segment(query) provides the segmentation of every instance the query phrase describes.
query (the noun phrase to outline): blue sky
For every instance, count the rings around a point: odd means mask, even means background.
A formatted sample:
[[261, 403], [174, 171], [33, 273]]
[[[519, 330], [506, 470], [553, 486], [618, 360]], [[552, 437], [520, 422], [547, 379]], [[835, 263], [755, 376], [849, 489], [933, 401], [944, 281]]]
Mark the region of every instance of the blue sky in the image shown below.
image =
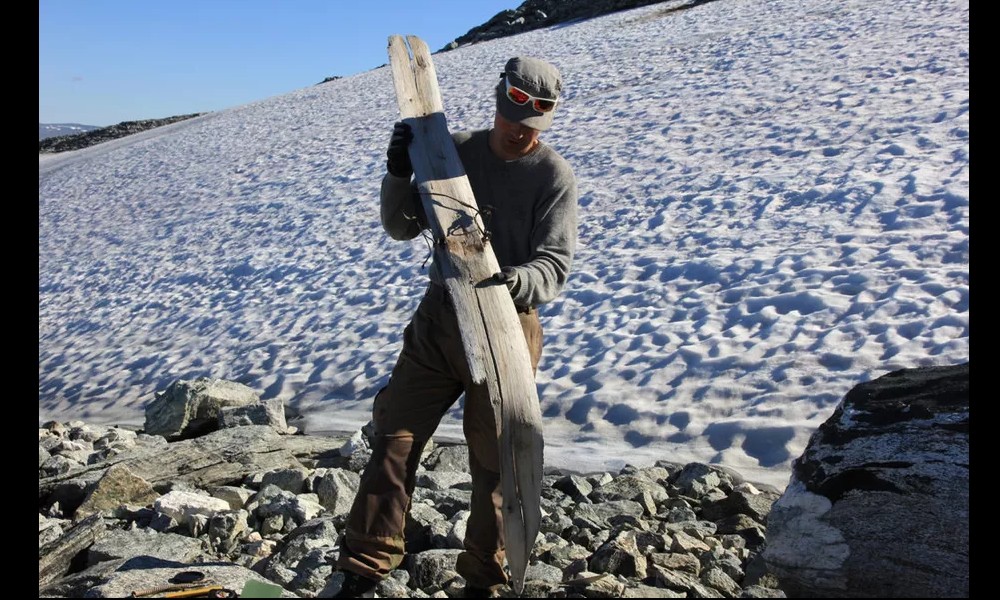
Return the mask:
[[44, 123], [76, 123], [105, 126], [121, 122], [224, 109], [316, 84], [331, 75], [345, 76], [372, 69], [386, 62], [387, 37], [393, 33], [420, 35], [434, 51], [503, 10], [519, 6], [520, 0], [365, 0], [360, 2], [337, 0], [86, 0], [39, 0], [39, 122]]

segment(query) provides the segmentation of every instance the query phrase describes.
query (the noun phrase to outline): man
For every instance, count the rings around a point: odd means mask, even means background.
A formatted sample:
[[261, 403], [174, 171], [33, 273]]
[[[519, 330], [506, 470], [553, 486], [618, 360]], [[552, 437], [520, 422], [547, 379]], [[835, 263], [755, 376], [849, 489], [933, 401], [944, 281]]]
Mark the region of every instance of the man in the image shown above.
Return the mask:
[[[430, 286], [404, 333], [403, 348], [386, 387], [375, 396], [373, 411], [374, 435], [372, 453], [346, 525], [338, 566], [347, 575], [339, 597], [363, 597], [404, 558], [404, 527], [421, 452], [450, 406], [465, 392], [463, 423], [469, 450], [473, 489], [464, 551], [457, 560], [457, 571], [467, 580], [467, 595], [485, 595], [506, 583], [497, 434], [493, 412], [484, 384], [472, 384], [457, 322], [438, 263], [431, 264]], [[551, 126], [563, 83], [557, 69], [545, 61], [528, 57], [514, 57], [507, 62], [496, 89], [496, 112], [492, 129], [458, 133], [452, 135], [479, 207], [493, 207], [488, 222], [491, 244], [502, 270], [495, 277], [508, 285], [527, 342], [533, 370], [537, 368], [542, 348], [542, 331], [536, 307], [555, 298], [567, 281], [577, 237], [577, 188], [572, 168], [556, 151], [539, 140], [539, 133]], [[405, 124], [397, 122], [387, 153], [387, 171], [381, 186], [381, 221], [388, 234], [396, 240], [413, 239], [428, 225], [415, 187], [407, 147], [413, 135]]]

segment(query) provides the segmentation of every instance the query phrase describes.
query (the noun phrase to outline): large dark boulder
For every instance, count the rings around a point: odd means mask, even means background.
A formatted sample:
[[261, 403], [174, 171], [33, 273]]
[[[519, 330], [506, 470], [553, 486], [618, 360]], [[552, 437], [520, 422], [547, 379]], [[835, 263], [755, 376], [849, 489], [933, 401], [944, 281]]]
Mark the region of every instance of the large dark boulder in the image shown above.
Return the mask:
[[813, 434], [803, 455], [795, 461], [789, 486], [769, 512], [765, 560], [787, 594], [794, 597], [967, 597], [969, 593], [969, 362], [955, 366], [899, 370], [855, 387], [847, 394], [832, 416]]

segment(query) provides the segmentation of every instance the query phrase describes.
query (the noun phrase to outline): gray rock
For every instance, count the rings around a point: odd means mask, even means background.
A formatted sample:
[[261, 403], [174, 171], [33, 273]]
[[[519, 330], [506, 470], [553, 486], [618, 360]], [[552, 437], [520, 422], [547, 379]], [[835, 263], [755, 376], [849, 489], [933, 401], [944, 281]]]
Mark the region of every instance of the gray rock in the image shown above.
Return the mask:
[[297, 562], [293, 570], [295, 575], [285, 587], [290, 590], [304, 596], [310, 597], [314, 596], [324, 588], [326, 582], [334, 571], [333, 567], [330, 563], [327, 551], [321, 548], [317, 548], [309, 551]]
[[596, 529], [609, 527], [609, 519], [622, 515], [629, 515], [639, 518], [645, 513], [642, 505], [631, 500], [606, 501], [599, 504], [579, 504], [571, 515], [575, 525], [578, 520], [585, 526]]
[[75, 518], [80, 519], [98, 512], [110, 514], [124, 505], [134, 505], [143, 506], [153, 503], [160, 496], [149, 483], [134, 474], [124, 465], [112, 465], [87, 493], [82, 503], [73, 514]]
[[635, 474], [664, 486], [669, 483], [671, 472], [668, 468], [657, 463], [656, 465], [638, 468]]
[[721, 468], [700, 463], [688, 463], [677, 475], [672, 484], [678, 488], [682, 494], [696, 497], [705, 494], [709, 489], [720, 488], [728, 492], [733, 488], [734, 480], [732, 474]]
[[450, 518], [451, 528], [447, 536], [447, 547], [457, 549], [464, 548], [464, 542], [466, 535], [467, 528], [470, 511], [464, 510], [458, 512]]
[[71, 527], [71, 523], [67, 520], [48, 518], [39, 513], [39, 546], [40, 548], [46, 544], [60, 537], [64, 532], [63, 523]]
[[101, 434], [93, 427], [84, 423], [71, 427], [66, 436], [71, 440], [87, 442], [91, 448], [93, 443]]
[[158, 532], [167, 532], [179, 528], [179, 524], [177, 520], [170, 516], [159, 512], [155, 512], [153, 517], [149, 520], [148, 529]]
[[251, 503], [247, 505], [248, 509], [253, 516], [262, 523], [266, 523], [267, 532], [264, 531], [265, 525], [261, 526], [262, 534], [281, 532], [289, 532], [296, 527], [316, 517], [322, 509], [321, 506], [306, 499], [274, 486], [266, 486]]
[[663, 521], [659, 523], [659, 531], [673, 536], [678, 533], [682, 533], [699, 540], [703, 541], [710, 537], [715, 535], [718, 531], [718, 525], [709, 521], [699, 521], [683, 521], [674, 523]]
[[785, 593], [779, 589], [777, 589], [754, 585], [743, 588], [739, 595], [736, 597], [743, 598], [785, 598], [787, 597]]
[[82, 441], [74, 441], [63, 438], [51, 451], [52, 454], [60, 454], [68, 457], [79, 456], [81, 453], [86, 454], [92, 451], [93, 447], [91, 443]]
[[530, 562], [525, 572], [525, 582], [530, 580], [556, 583], [561, 583], [563, 575], [561, 568], [539, 561]]
[[610, 574], [600, 574], [585, 570], [566, 580], [565, 585], [569, 590], [588, 598], [613, 598], [622, 597], [626, 585]]
[[295, 432], [294, 428], [288, 428], [285, 417], [283, 401], [276, 398], [263, 401], [258, 401], [243, 405], [231, 406], [233, 405], [219, 406], [217, 417], [217, 428], [221, 429], [252, 425], [261, 425], [268, 426], [283, 434]]
[[337, 546], [338, 538], [338, 532], [333, 517], [318, 517], [304, 523], [289, 533], [282, 541], [283, 546], [272, 556], [271, 562], [278, 562], [291, 568], [298, 564], [306, 555], [315, 550], [322, 550], [328, 557], [332, 557], [333, 551]]
[[[672, 537], [666, 534], [660, 533], [646, 529], [633, 529], [636, 539], [636, 543], [640, 551], [646, 554], [653, 552], [661, 552], [672, 545]], [[643, 522], [647, 527], [649, 524]]]
[[178, 524], [191, 526], [194, 522], [194, 517], [199, 515], [208, 518], [217, 513], [231, 510], [227, 502], [204, 495], [181, 491], [172, 491], [156, 499], [153, 505], [154, 510], [175, 520]]
[[90, 449], [86, 450], [66, 450], [52, 456], [61, 456], [70, 460], [74, 469], [90, 464], [90, 459], [93, 453]]
[[561, 509], [557, 509], [548, 514], [544, 514], [540, 526], [541, 533], [553, 533], [561, 535], [572, 526], [573, 522]]
[[290, 531], [295, 525], [294, 520], [285, 514], [279, 513], [273, 513], [263, 516], [259, 516], [257, 520], [257, 528], [263, 536], [270, 538], [279, 539], [281, 533], [285, 531], [286, 529]]
[[698, 558], [690, 554], [684, 553], [671, 552], [669, 553], [654, 553], [650, 555], [650, 561], [653, 565], [657, 565], [671, 571], [687, 573], [695, 577], [699, 576], [701, 572], [701, 564]]
[[210, 489], [210, 494], [214, 497], [227, 502], [232, 510], [238, 510], [244, 508], [253, 495], [252, 491], [245, 488], [230, 486], [218, 486]]
[[568, 542], [559, 535], [551, 533], [539, 533], [533, 548], [533, 556], [537, 557], [541, 560], [545, 560], [551, 550], [555, 547], [568, 545]]
[[299, 575], [296, 571], [283, 564], [278, 563], [268, 564], [263, 574], [270, 580], [280, 585], [288, 590]]
[[[129, 598], [133, 591], [154, 587], [159, 582], [166, 582], [182, 570], [191, 570], [187, 565], [151, 560], [140, 557], [123, 563], [108, 581], [89, 590], [83, 597], [90, 598]], [[241, 593], [249, 580], [268, 586], [274, 586], [273, 582], [250, 570], [236, 565], [221, 565], [217, 564], [199, 564], [196, 569], [205, 573], [205, 579], [227, 588]], [[295, 594], [282, 589], [280, 598], [296, 598]]]
[[416, 486], [423, 487], [432, 490], [444, 490], [450, 488], [462, 488], [471, 489], [471, 475], [467, 472], [444, 471], [440, 470], [426, 471], [417, 475]]
[[192, 381], [178, 380], [171, 384], [162, 392], [157, 392], [153, 400], [146, 408], [144, 431], [149, 435], [158, 435], [169, 439], [198, 436], [218, 428], [219, 415], [223, 407], [244, 406], [259, 402], [259, 395], [249, 387], [235, 382], [202, 377]]
[[700, 580], [686, 573], [669, 570], [657, 565], [649, 567], [658, 585], [680, 592], [686, 593], [689, 597], [700, 598], [720, 598], [725, 597], [721, 592], [703, 584]]
[[285, 468], [268, 471], [262, 475], [261, 482], [262, 485], [273, 485], [297, 495], [303, 491], [305, 480], [308, 474], [307, 470], [303, 468]]
[[711, 548], [702, 541], [687, 534], [682, 531], [678, 531], [673, 534], [673, 543], [671, 547], [671, 552], [685, 553], [698, 555], [709, 550]]
[[716, 532], [721, 534], [717, 536], [722, 543], [723, 547], [730, 550], [737, 551], [743, 550], [746, 546], [746, 541], [742, 536], [734, 534], [723, 534], [719, 531]]
[[208, 526], [210, 521], [210, 517], [206, 515], [202, 515], [193, 515], [189, 524], [189, 527], [191, 536], [197, 538], [202, 536], [202, 534], [207, 534]]
[[435, 448], [422, 462], [425, 468], [430, 471], [469, 472], [469, 455], [467, 446], [461, 445], [446, 446], [442, 445]]
[[110, 460], [127, 453], [132, 447], [124, 444], [117, 443], [97, 450], [87, 455], [86, 464], [93, 465]]
[[640, 584], [636, 584], [625, 589], [621, 597], [628, 598], [685, 598], [686, 594], [682, 592], [677, 592], [669, 589]]
[[187, 481], [181, 480], [173, 481], [161, 481], [154, 485], [154, 489], [158, 492], [163, 495], [173, 492], [183, 492], [195, 495], [208, 497], [212, 496], [208, 492], [197, 485]]
[[444, 582], [443, 575], [449, 571], [454, 571], [457, 558], [462, 551], [455, 549], [432, 549], [411, 556], [412, 562], [411, 572], [415, 585], [420, 588], [427, 588], [435, 586], [440, 589]]
[[115, 445], [119, 445], [126, 448], [135, 446], [137, 442], [137, 433], [134, 431], [117, 427], [111, 427], [99, 437], [93, 441], [93, 448], [96, 450], [110, 447]]
[[764, 537], [764, 530], [761, 524], [749, 516], [742, 514], [737, 514], [725, 518], [717, 522], [717, 533], [722, 534], [736, 534], [741, 536], [745, 540], [749, 537]]
[[574, 543], [567, 543], [566, 545], [553, 547], [548, 552], [547, 558], [548, 562], [564, 570], [575, 561], [587, 559], [592, 553], [588, 548]]
[[325, 585], [316, 595], [317, 598], [333, 598], [339, 593], [343, 585], [345, 578], [344, 572], [335, 570], [327, 581]]
[[608, 483], [612, 481], [615, 478], [609, 473], [605, 472], [603, 473], [588, 475], [585, 478], [588, 483], [593, 487], [599, 487]]
[[697, 515], [693, 510], [687, 507], [677, 507], [668, 510], [666, 514], [666, 521], [670, 523], [678, 523], [688, 521], [693, 521], [697, 520]]
[[429, 490], [425, 488], [417, 488], [414, 493], [413, 498], [413, 503], [429, 503], [444, 516], [449, 519], [455, 516], [458, 512], [469, 509], [471, 498], [471, 491], [450, 488], [445, 490]]
[[741, 591], [739, 585], [727, 574], [723, 570], [716, 567], [711, 567], [702, 572], [700, 578], [705, 585], [719, 591], [726, 597], [734, 597]]
[[452, 544], [450, 535], [455, 526], [448, 520], [442, 518], [430, 523], [428, 534], [431, 547], [441, 549], [460, 549], [464, 548], [464, 544]]
[[228, 554], [232, 552], [238, 547], [240, 540], [248, 531], [248, 511], [240, 510], [217, 513], [210, 518], [208, 524], [208, 532], [209, 542], [215, 551], [224, 554]]
[[47, 451], [51, 451], [57, 445], [62, 441], [62, 436], [59, 434], [45, 428], [39, 428], [39, 434], [38, 438], [39, 446]]
[[645, 492], [657, 503], [665, 500], [669, 497], [667, 492], [661, 485], [642, 476], [634, 475], [622, 475], [604, 484], [594, 488], [589, 497], [595, 503], [617, 500], [635, 500], [642, 497]]
[[80, 571], [65, 575], [51, 584], [39, 587], [39, 598], [82, 598], [90, 589], [107, 581], [118, 568], [127, 561], [123, 559], [102, 562], [89, 566]]
[[[702, 505], [702, 517], [709, 520], [717, 521], [736, 514], [743, 514], [766, 526], [767, 522], [767, 517], [773, 504], [781, 494], [774, 492], [758, 491], [753, 488], [736, 490], [721, 500]], [[753, 493], [749, 490], [757, 491], [757, 493]]]
[[658, 514], [658, 506], [653, 494], [648, 491], [643, 491], [640, 495], [632, 499], [637, 502], [643, 507], [645, 516], [654, 517]]
[[424, 502], [413, 502], [406, 516], [405, 533], [408, 547], [414, 547], [422, 549], [428, 549], [433, 547], [431, 527], [436, 523], [446, 526], [436, 532], [440, 536], [446, 537], [450, 529], [450, 523], [444, 516], [428, 503]]
[[340, 516], [348, 514], [360, 485], [360, 477], [357, 473], [344, 469], [330, 469], [315, 484], [315, 490], [323, 507], [333, 516]]
[[40, 470], [47, 476], [65, 474], [75, 469], [85, 466], [86, 463], [81, 461], [70, 458], [62, 454], [53, 454], [40, 466]]
[[209, 556], [200, 540], [172, 533], [158, 533], [148, 529], [131, 531], [117, 530], [108, 531], [102, 538], [89, 547], [87, 554], [87, 565], [93, 565], [100, 562], [118, 559], [131, 559], [142, 555], [184, 564], [189, 564]]
[[51, 456], [48, 450], [41, 444], [39, 444], [39, 468], [43, 467], [42, 466]]
[[788, 595], [837, 597], [866, 596], [932, 597], [969, 595], [969, 363], [954, 366], [899, 370], [853, 388], [826, 422], [812, 436], [803, 455], [794, 462], [790, 483], [768, 516], [768, 540], [763, 556]]
[[376, 596], [382, 598], [410, 598], [410, 589], [401, 581], [392, 577], [387, 577], [378, 582], [376, 589]]
[[567, 475], [555, 481], [552, 485], [554, 488], [562, 492], [577, 502], [590, 502], [589, 497], [594, 487], [586, 478], [576, 475]]
[[[700, 557], [701, 563], [706, 569], [713, 568], [719, 569], [732, 579], [737, 583], [741, 582], [745, 576], [743, 566], [743, 562], [735, 555], [730, 551], [726, 551], [721, 545], [715, 547], [709, 552], [703, 553]], [[724, 589], [714, 585], [718, 589]], [[711, 583], [706, 581], [707, 584], [712, 585]]]
[[359, 453], [364, 453], [366, 457], [371, 455], [371, 446], [368, 435], [362, 429], [358, 429], [352, 435], [338, 450], [339, 455], [346, 458]]
[[588, 562], [589, 570], [596, 573], [607, 573], [642, 579], [647, 576], [647, 560], [640, 552], [636, 542], [635, 532], [627, 531], [618, 534], [610, 539], [597, 550]]
[[540, 580], [525, 580], [522, 597], [531, 598], [540, 598], [557, 597], [560, 592], [561, 584], [557, 582]]

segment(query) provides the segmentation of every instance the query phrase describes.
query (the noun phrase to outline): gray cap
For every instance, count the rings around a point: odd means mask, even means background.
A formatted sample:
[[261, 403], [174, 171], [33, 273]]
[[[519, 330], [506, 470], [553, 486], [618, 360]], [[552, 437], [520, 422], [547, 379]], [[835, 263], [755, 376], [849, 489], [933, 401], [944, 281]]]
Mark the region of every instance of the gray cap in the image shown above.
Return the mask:
[[[560, 74], [556, 67], [542, 60], [529, 57], [514, 57], [507, 62], [504, 71], [504, 76], [511, 84], [536, 97], [548, 99], [559, 99], [562, 87], [562, 82]], [[531, 102], [524, 105], [518, 105], [509, 100], [504, 92], [504, 82], [502, 78], [497, 87], [497, 110], [504, 118], [538, 130], [546, 130], [552, 125], [555, 109], [544, 114], [535, 110]]]

